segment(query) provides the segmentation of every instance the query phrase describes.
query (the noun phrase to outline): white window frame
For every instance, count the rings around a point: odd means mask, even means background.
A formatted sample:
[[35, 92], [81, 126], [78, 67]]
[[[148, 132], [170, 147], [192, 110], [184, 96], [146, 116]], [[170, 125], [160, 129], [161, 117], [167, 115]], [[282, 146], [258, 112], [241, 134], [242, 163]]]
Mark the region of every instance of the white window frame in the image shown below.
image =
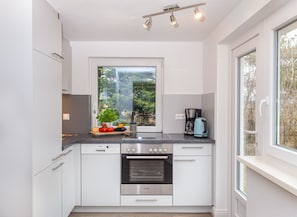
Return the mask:
[[[265, 54], [263, 55], [267, 57], [267, 61], [265, 71], [268, 76], [270, 87], [270, 91], [269, 100], [270, 98], [269, 107], [269, 124], [268, 122], [269, 130], [269, 135], [266, 140], [263, 146], [263, 153], [271, 156], [291, 164], [297, 166], [297, 152], [281, 147], [276, 144], [277, 143], [275, 134], [276, 130], [276, 96], [277, 98], [276, 91], [277, 67], [278, 58], [277, 57], [277, 30], [297, 19], [296, 14], [296, 10], [294, 10], [294, 6], [288, 4], [274, 14], [266, 20], [264, 31], [265, 35], [265, 39], [266, 46], [264, 50]], [[297, 6], [297, 2], [293, 2], [295, 9]]]
[[163, 81], [163, 64], [164, 60], [161, 58], [132, 58], [134, 57], [128, 58], [103, 58], [95, 57], [93, 58], [89, 58], [90, 76], [91, 91], [92, 105], [92, 127], [97, 127], [97, 121], [96, 116], [98, 112], [98, 107], [97, 103], [98, 99], [98, 67], [116, 66], [120, 67], [139, 66], [145, 67], [146, 66], [151, 66], [156, 67], [156, 126], [137, 126], [137, 132], [162, 132], [162, 111]]

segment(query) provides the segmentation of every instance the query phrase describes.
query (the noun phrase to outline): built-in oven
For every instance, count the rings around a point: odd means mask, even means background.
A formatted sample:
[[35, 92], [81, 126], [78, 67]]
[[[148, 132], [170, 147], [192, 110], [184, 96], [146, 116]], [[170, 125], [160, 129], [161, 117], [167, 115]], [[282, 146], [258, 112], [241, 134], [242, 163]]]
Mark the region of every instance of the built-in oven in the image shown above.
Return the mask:
[[121, 146], [121, 195], [172, 195], [172, 144], [162, 144], [128, 143], [123, 143]]

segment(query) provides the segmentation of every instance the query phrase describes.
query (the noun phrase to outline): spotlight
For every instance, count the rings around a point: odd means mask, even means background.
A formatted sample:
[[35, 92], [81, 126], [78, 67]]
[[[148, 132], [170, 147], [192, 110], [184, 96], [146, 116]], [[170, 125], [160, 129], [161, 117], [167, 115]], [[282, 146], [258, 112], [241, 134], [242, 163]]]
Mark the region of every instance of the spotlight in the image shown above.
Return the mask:
[[143, 25], [144, 28], [149, 31], [152, 25], [152, 19], [150, 16], [145, 22]]
[[173, 13], [173, 12], [175, 13], [179, 11], [191, 8], [194, 8], [194, 14], [195, 18], [202, 22], [206, 19], [205, 18], [204, 16], [198, 8], [198, 7], [206, 5], [206, 3], [197, 3], [195, 4], [182, 7], [178, 7], [180, 6], [176, 4], [172, 5], [169, 5], [163, 8], [163, 11], [149, 14], [142, 17], [145, 19], [147, 19], [143, 25], [144, 28], [149, 31], [152, 25], [152, 18], [150, 17], [162, 15], [164, 14], [171, 13], [170, 18], [170, 23], [173, 27], [177, 28], [179, 25]]
[[201, 12], [198, 8], [197, 6], [194, 11], [194, 15], [196, 19], [200, 20], [202, 16], [203, 16]]
[[175, 27], [178, 25], [177, 22], [177, 21], [173, 13], [173, 11], [170, 16], [170, 24]]

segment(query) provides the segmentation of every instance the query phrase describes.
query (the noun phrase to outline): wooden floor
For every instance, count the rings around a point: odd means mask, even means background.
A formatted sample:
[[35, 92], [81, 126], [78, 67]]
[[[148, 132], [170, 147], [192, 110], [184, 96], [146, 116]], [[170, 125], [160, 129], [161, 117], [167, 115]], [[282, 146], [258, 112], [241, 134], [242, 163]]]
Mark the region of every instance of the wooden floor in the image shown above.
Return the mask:
[[188, 213], [73, 213], [68, 217], [212, 217], [212, 215], [207, 213], [203, 214], [199, 213], [201, 214], [192, 213], [194, 214]]

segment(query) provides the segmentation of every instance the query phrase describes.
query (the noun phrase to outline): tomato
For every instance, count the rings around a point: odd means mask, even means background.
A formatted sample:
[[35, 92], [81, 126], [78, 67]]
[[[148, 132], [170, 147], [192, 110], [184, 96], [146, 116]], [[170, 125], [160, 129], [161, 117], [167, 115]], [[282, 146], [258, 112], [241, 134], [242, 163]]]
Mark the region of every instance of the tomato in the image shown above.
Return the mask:
[[99, 132], [107, 132], [108, 128], [105, 128], [101, 127], [100, 129], [99, 127]]
[[102, 123], [102, 128], [107, 128], [107, 124], [106, 123]]
[[108, 128], [107, 127], [107, 132], [113, 132], [114, 130], [114, 128], [112, 127]]

